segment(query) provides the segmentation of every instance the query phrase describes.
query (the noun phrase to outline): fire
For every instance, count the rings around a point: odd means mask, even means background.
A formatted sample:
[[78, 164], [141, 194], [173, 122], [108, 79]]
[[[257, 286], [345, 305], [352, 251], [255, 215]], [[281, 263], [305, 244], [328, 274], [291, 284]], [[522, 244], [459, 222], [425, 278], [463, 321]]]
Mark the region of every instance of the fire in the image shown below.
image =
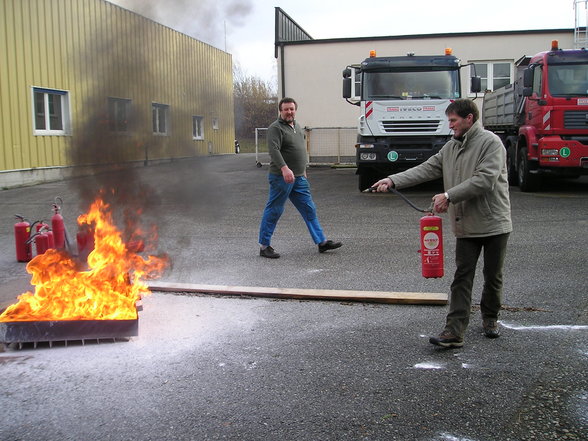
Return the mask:
[[120, 233], [114, 224], [109, 206], [101, 198], [97, 198], [87, 213], [80, 216], [78, 220], [79, 227], [92, 228], [94, 232], [94, 249], [88, 256], [87, 269], [65, 251], [52, 249], [32, 259], [27, 265], [26, 269], [32, 276], [31, 283], [35, 288], [35, 292], [27, 292], [18, 296], [18, 302], [8, 307], [0, 316], [0, 322], [30, 321], [79, 320], [132, 320], [137, 318], [136, 303], [143, 296], [151, 293], [142, 279], [152, 279], [160, 276], [169, 263], [166, 256], [142, 256], [137, 253], [143, 249], [143, 243], [134, 235], [132, 240], [125, 244]]

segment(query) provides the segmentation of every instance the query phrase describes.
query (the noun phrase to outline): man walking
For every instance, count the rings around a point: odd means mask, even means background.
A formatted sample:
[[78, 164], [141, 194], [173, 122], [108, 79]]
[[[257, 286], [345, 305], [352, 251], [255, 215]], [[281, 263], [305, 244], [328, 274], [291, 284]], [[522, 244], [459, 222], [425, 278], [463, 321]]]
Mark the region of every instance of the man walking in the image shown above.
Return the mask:
[[283, 213], [287, 199], [291, 201], [303, 217], [314, 243], [318, 245], [318, 251], [321, 253], [341, 247], [343, 243], [327, 240], [318, 219], [315, 205], [310, 192], [310, 186], [306, 178], [307, 154], [305, 144], [304, 132], [295, 119], [297, 104], [293, 98], [283, 98], [279, 103], [279, 118], [268, 127], [267, 138], [267, 143], [270, 156], [269, 181], [269, 197], [262, 217], [259, 234], [260, 256], [268, 258], [279, 258], [280, 256], [270, 245], [272, 236], [278, 221]]
[[456, 271], [451, 287], [450, 303], [445, 328], [441, 334], [430, 338], [430, 343], [444, 347], [463, 347], [465, 331], [469, 323], [473, 282], [478, 259], [483, 249], [483, 272], [484, 282], [480, 304], [483, 330], [486, 337], [495, 338], [499, 336], [498, 318], [501, 302], [503, 281], [502, 272], [508, 238], [512, 228], [506, 164], [506, 152], [499, 137], [484, 129], [478, 120], [479, 114], [476, 104], [469, 99], [458, 99], [450, 104], [446, 110], [450, 128], [454, 131], [453, 138], [445, 144], [438, 153], [425, 162], [404, 172], [392, 175], [373, 184], [377, 191], [387, 191], [390, 187], [403, 188], [443, 177], [445, 192], [432, 196], [434, 211], [441, 213], [448, 211], [453, 231], [456, 237]]

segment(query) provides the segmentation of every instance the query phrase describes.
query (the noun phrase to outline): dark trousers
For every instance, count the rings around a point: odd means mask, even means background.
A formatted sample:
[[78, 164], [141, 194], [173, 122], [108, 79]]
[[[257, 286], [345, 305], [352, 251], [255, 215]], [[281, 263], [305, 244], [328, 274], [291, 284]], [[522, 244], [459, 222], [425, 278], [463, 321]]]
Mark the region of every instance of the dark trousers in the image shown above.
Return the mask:
[[458, 238], [456, 244], [456, 271], [451, 287], [450, 305], [446, 323], [446, 327], [452, 334], [463, 338], [469, 322], [472, 298], [472, 291], [477, 262], [483, 249], [483, 270], [484, 282], [480, 304], [482, 319], [497, 319], [501, 307], [503, 280], [503, 267], [509, 233], [499, 235], [477, 238]]

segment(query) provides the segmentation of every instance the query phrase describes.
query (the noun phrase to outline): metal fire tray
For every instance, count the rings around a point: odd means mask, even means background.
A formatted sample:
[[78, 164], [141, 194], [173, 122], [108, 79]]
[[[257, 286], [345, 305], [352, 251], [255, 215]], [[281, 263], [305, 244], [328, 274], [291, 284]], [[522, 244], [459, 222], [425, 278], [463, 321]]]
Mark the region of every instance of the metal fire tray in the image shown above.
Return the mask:
[[0, 343], [8, 344], [15, 343], [20, 344], [31, 343], [64, 341], [76, 341], [110, 339], [138, 336], [138, 318], [133, 320], [75, 320], [53, 321], [28, 321], [0, 322]]

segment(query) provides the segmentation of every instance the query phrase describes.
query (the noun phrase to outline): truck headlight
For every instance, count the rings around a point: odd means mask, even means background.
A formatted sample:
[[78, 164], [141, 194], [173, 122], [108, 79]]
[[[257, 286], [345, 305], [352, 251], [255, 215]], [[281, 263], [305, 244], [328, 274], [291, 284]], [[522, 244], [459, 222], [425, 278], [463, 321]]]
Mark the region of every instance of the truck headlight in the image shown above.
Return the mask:
[[359, 148], [374, 148], [374, 144], [359, 144]]
[[376, 160], [376, 154], [374, 153], [360, 153], [360, 159], [363, 160]]
[[541, 155], [544, 156], [556, 156], [559, 154], [559, 150], [557, 149], [542, 149], [541, 151]]

